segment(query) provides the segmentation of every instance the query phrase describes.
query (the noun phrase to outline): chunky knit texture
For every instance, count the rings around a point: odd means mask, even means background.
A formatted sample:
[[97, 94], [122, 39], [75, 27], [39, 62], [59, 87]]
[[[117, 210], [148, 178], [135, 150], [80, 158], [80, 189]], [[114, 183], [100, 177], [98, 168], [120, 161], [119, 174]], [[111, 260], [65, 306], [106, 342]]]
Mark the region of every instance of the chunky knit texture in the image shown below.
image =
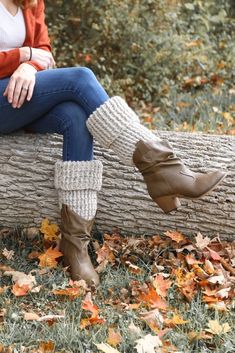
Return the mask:
[[151, 131], [141, 124], [137, 115], [127, 104], [121, 97], [116, 96], [109, 99], [92, 113], [89, 117], [86, 124], [90, 132], [99, 143], [103, 147], [112, 149], [125, 164], [133, 166], [134, 164], [132, 158], [135, 148], [136, 143], [140, 140], [154, 140], [159, 139]]
[[61, 209], [63, 203], [67, 205], [84, 219], [89, 220], [95, 217], [97, 206], [97, 196], [99, 189], [101, 191], [103, 166], [101, 161], [95, 160], [89, 161], [57, 161], [55, 165], [55, 188], [58, 189], [59, 195], [59, 204]]

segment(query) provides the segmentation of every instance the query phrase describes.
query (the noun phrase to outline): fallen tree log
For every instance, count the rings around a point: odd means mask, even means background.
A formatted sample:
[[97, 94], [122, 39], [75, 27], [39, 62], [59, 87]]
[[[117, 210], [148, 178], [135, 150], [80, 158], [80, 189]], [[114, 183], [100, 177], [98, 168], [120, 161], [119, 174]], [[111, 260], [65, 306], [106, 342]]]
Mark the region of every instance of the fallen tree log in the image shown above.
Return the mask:
[[[225, 168], [228, 172], [226, 179], [212, 192], [201, 199], [193, 201], [181, 199], [182, 207], [166, 216], [153, 202], [147, 192], [142, 177], [136, 168], [123, 165], [113, 153], [95, 144], [95, 158], [102, 160], [104, 165], [103, 186], [99, 196], [99, 200], [96, 224], [98, 230], [110, 232], [117, 226], [123, 234], [142, 234], [149, 235], [170, 230], [178, 230], [185, 233], [194, 234], [199, 231], [204, 235], [212, 237], [218, 235], [222, 238], [233, 240], [235, 225], [235, 171], [234, 154], [235, 148], [234, 137], [202, 134], [196, 134], [173, 132], [160, 132], [161, 136], [168, 139], [172, 144], [176, 152], [193, 171], [204, 172], [218, 168]], [[60, 158], [62, 153], [62, 137], [57, 135], [26, 134], [19, 132], [11, 135], [0, 136], [0, 225], [9, 226], [21, 225], [26, 226], [38, 226], [43, 218], [47, 217], [52, 221], [59, 222], [58, 198], [53, 182], [55, 161]]]

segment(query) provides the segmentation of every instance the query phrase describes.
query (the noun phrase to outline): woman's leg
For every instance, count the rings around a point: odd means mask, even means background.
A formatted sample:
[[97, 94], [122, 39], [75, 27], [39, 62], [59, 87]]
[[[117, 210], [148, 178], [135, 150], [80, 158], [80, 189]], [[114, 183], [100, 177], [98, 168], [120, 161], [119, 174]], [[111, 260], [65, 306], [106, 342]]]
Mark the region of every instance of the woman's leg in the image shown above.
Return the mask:
[[40, 133], [58, 133], [63, 135], [63, 161], [57, 161], [55, 167], [55, 186], [58, 191], [59, 203], [61, 210], [61, 230], [62, 236], [60, 248], [63, 253], [65, 265], [70, 267], [71, 275], [73, 279], [84, 279], [90, 284], [98, 285], [99, 281], [98, 275], [95, 271], [88, 253], [88, 244], [91, 238], [91, 232], [97, 209], [97, 200], [98, 192], [101, 188], [102, 176], [102, 162], [93, 159], [93, 139], [86, 126], [87, 115], [83, 109], [77, 103], [68, 101], [58, 104], [48, 113], [26, 127], [28, 131]]
[[36, 73], [36, 83], [32, 99], [28, 102], [24, 103], [21, 108], [14, 108], [8, 103], [7, 98], [2, 95], [8, 83], [9, 77], [0, 81], [0, 133], [9, 133], [31, 123], [49, 112], [54, 107], [61, 102], [72, 101], [76, 103], [82, 107], [87, 115], [87, 117], [109, 98], [107, 94], [90, 69], [82, 67], [77, 67], [73, 68], [66, 68], [46, 70]]
[[192, 198], [198, 198], [204, 195], [213, 189], [221, 182], [226, 175], [224, 171], [217, 171], [206, 174], [196, 173], [188, 169], [176, 155], [168, 141], [162, 140], [140, 123], [138, 118], [135, 114], [121, 97], [112, 97], [93, 112], [87, 121], [88, 128], [92, 134], [103, 147], [107, 147], [113, 150], [125, 164], [136, 166], [143, 176], [147, 186], [148, 191], [152, 199], [167, 213], [179, 207], [178, 197]]
[[63, 161], [84, 161], [93, 159], [93, 138], [86, 126], [87, 115], [81, 106], [72, 101], [60, 103], [53, 108], [45, 115], [25, 127], [27, 131], [38, 133], [57, 133], [63, 135]]

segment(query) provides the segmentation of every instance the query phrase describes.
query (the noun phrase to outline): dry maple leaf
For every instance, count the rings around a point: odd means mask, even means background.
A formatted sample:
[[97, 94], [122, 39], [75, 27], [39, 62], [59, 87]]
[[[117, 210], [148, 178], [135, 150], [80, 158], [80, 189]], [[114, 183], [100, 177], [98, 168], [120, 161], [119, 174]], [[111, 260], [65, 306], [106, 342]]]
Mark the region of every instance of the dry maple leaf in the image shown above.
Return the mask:
[[204, 270], [210, 275], [214, 274], [215, 273], [215, 269], [211, 261], [207, 259], [206, 258], [204, 265]]
[[106, 343], [102, 343], [98, 344], [94, 343], [98, 349], [105, 353], [119, 353], [121, 352], [116, 349], [112, 347], [108, 344]]
[[82, 292], [81, 288], [77, 287], [70, 287], [72, 288], [59, 289], [55, 289], [51, 292], [56, 295], [68, 296], [74, 298], [76, 298], [82, 295], [83, 294], [83, 290]]
[[143, 273], [143, 271], [139, 266], [135, 265], [134, 265], [129, 261], [125, 261], [126, 266], [127, 265], [130, 272], [137, 274]]
[[172, 281], [164, 278], [163, 274], [157, 274], [152, 283], [158, 295], [163, 296], [161, 297], [166, 297], [167, 295], [168, 290], [171, 286], [172, 285]]
[[138, 353], [156, 353], [156, 348], [158, 348], [162, 347], [162, 343], [158, 336], [154, 336], [150, 334], [148, 334], [143, 338], [139, 339], [135, 342], [137, 343], [135, 347]]
[[48, 241], [53, 241], [57, 239], [59, 234], [59, 227], [55, 224], [49, 224], [49, 221], [46, 217], [41, 223], [40, 232], [44, 235], [44, 239]]
[[38, 256], [39, 260], [40, 260], [39, 265], [41, 267], [45, 267], [52, 268], [56, 267], [58, 263], [56, 260], [58, 258], [64, 255], [57, 249], [56, 248], [54, 249], [51, 247], [45, 251], [46, 252]]
[[225, 279], [224, 275], [222, 274], [219, 275], [210, 277], [209, 279], [208, 277], [208, 282], [215, 284], [217, 283], [222, 284], [224, 284], [226, 280]]
[[28, 321], [32, 321], [36, 320], [36, 321], [40, 318], [39, 315], [33, 312], [25, 312], [24, 315], [24, 320]]
[[50, 341], [46, 342], [42, 342], [40, 343], [38, 353], [50, 353], [54, 352], [55, 344], [54, 342]]
[[85, 318], [81, 320], [80, 328], [85, 328], [86, 326], [98, 324], [103, 324], [106, 320], [100, 317], [99, 316], [99, 310], [98, 306], [93, 303], [91, 297], [91, 292], [88, 292], [86, 295], [85, 299], [82, 302], [81, 308], [85, 310], [86, 310], [90, 311], [92, 315], [91, 316], [90, 318]]
[[184, 320], [180, 315], [176, 314], [175, 313], [171, 319], [165, 319], [165, 324], [170, 327], [173, 327], [177, 325], [182, 325], [188, 323], [188, 320]]
[[17, 283], [13, 285], [12, 290], [11, 290], [14, 295], [17, 296], [23, 296], [27, 295], [30, 291], [30, 289], [29, 285], [23, 285], [19, 286]]
[[221, 258], [219, 254], [215, 251], [211, 249], [208, 247], [207, 246], [207, 250], [209, 250], [210, 255], [213, 260], [221, 260]]
[[35, 277], [30, 274], [28, 274], [28, 275], [22, 272], [12, 270], [14, 271], [5, 271], [3, 275], [12, 276], [12, 280], [14, 283], [13, 287], [12, 288], [12, 293], [17, 296], [21, 296], [25, 295], [32, 290], [36, 283]]
[[128, 332], [130, 336], [131, 340], [134, 340], [141, 336], [141, 331], [140, 327], [136, 326], [133, 322], [133, 320], [130, 325], [128, 327]]
[[195, 244], [198, 249], [202, 250], [208, 246], [212, 240], [208, 237], [203, 238], [202, 234], [199, 232], [198, 232], [196, 237], [195, 238], [196, 242]]
[[147, 293], [141, 293], [139, 297], [139, 301], [140, 300], [147, 304], [147, 306], [151, 307], [152, 308], [156, 308], [165, 310], [167, 307], [167, 302], [157, 294], [156, 290], [152, 287], [150, 287]]
[[205, 331], [195, 332], [196, 331], [191, 331], [187, 333], [187, 335], [188, 337], [191, 342], [195, 340], [210, 339], [211, 339], [211, 335], [206, 334]]
[[115, 347], [121, 343], [122, 339], [122, 337], [119, 331], [116, 331], [114, 328], [110, 327], [109, 329], [108, 327], [108, 334], [107, 343], [114, 347]]
[[195, 280], [195, 273], [193, 272], [188, 272], [183, 269], [184, 268], [179, 268], [175, 270], [174, 271], [174, 272], [176, 276], [176, 283], [181, 293], [190, 301], [191, 301], [195, 294], [195, 289], [196, 285]]
[[156, 309], [146, 312], [140, 314], [140, 318], [146, 322], [153, 332], [157, 333], [157, 335], [159, 331], [164, 322], [164, 319], [158, 309]]
[[99, 264], [104, 263], [102, 262], [107, 262], [114, 263], [115, 261], [115, 256], [113, 252], [107, 243], [104, 243], [102, 247], [97, 251], [97, 259], [96, 259]]
[[204, 263], [203, 262], [196, 259], [195, 260], [195, 256], [192, 254], [187, 254], [185, 257], [186, 261], [189, 265], [200, 264]]
[[165, 235], [169, 237], [174, 241], [178, 243], [179, 243], [184, 240], [185, 240], [185, 238], [182, 233], [181, 233], [177, 231], [168, 231], [164, 233]]
[[216, 320], [209, 320], [208, 325], [207, 323], [208, 329], [205, 330], [215, 335], [219, 335], [224, 334], [232, 330], [228, 323], [225, 323], [221, 324]]
[[85, 310], [87, 310], [91, 312], [92, 314], [92, 316], [97, 316], [99, 311], [99, 310], [98, 306], [93, 303], [91, 297], [91, 292], [88, 292], [85, 298], [82, 302], [81, 308]]
[[208, 307], [212, 308], [218, 311], [224, 312], [228, 312], [230, 310], [227, 307], [225, 302], [223, 301], [217, 301], [219, 302], [212, 303], [208, 303]]

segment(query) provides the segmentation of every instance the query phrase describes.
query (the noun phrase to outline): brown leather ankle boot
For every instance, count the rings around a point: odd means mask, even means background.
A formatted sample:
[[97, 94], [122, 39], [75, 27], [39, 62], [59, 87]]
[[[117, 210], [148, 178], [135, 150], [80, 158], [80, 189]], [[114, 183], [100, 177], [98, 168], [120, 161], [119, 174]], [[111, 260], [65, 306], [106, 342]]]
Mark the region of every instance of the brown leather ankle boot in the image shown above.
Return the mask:
[[97, 286], [99, 283], [99, 277], [94, 268], [88, 253], [88, 245], [91, 238], [91, 232], [94, 221], [94, 219], [90, 220], [86, 220], [71, 210], [67, 205], [63, 204], [61, 211], [61, 224], [62, 238], [60, 248], [64, 256], [64, 262], [65, 266], [70, 266], [71, 278], [74, 280], [84, 279], [89, 285], [93, 285]]
[[178, 157], [174, 154], [171, 146], [167, 140], [151, 140], [147, 141], [139, 140], [136, 145], [133, 155], [133, 161], [135, 165], [139, 170], [143, 176], [146, 183], [149, 194], [151, 197], [165, 213], [177, 208], [176, 201], [177, 201], [176, 197], [180, 197], [193, 199], [199, 198], [211, 191], [221, 182], [226, 175], [225, 171], [216, 171], [206, 174], [200, 173], [196, 173], [188, 169]]

